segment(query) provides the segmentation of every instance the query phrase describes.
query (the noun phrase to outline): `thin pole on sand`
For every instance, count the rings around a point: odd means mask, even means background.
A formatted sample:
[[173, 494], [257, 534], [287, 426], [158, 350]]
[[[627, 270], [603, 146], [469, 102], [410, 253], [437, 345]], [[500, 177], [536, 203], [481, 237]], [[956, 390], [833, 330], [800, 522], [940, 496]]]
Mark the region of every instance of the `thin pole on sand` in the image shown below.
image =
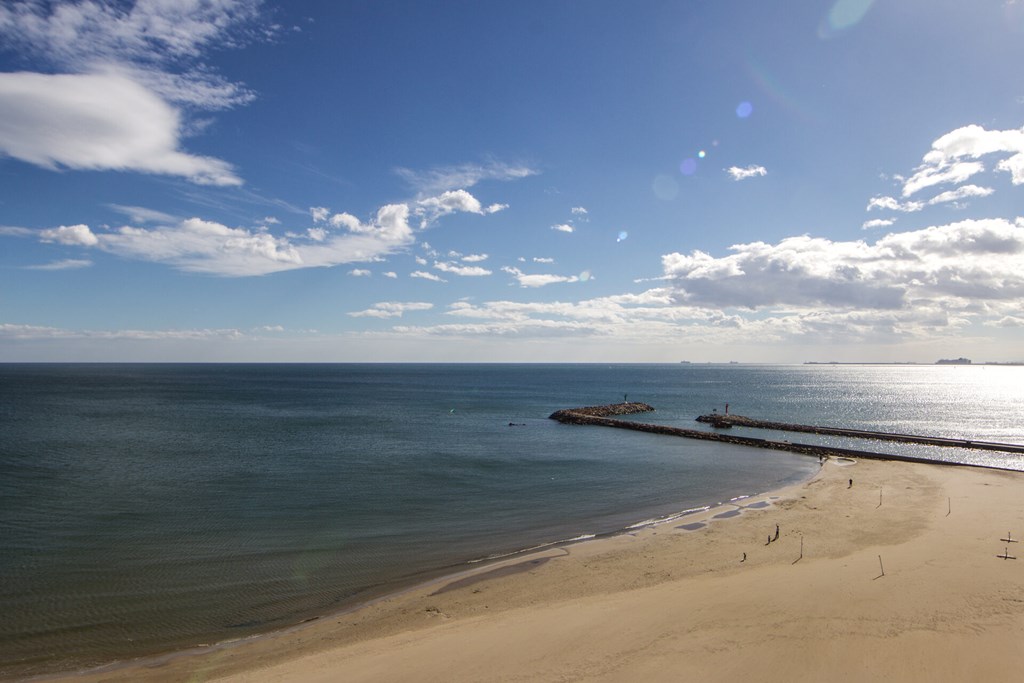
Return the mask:
[[881, 556], [880, 555], [878, 556], [880, 567], [881, 573], [879, 576], [875, 577], [875, 579], [880, 578], [885, 576], [884, 569]]
[[947, 515], [948, 517], [951, 513], [951, 498], [948, 498], [948, 508]]

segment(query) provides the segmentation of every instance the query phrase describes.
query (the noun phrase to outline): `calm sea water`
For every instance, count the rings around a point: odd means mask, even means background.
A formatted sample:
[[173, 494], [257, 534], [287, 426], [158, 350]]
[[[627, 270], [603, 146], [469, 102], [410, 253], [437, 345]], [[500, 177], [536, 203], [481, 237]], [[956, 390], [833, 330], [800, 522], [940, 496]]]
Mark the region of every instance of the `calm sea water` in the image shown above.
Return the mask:
[[[629, 400], [649, 402], [658, 409], [643, 421], [698, 428], [693, 418], [729, 401], [731, 412], [774, 420], [1024, 443], [1024, 367], [615, 365], [60, 365], [0, 365], [0, 678], [79, 668], [274, 630], [476, 560], [556, 541], [616, 532], [639, 522], [772, 489], [811, 475], [818, 461], [804, 456], [610, 429], [565, 426], [546, 419], [555, 409]], [[1024, 470], [1020, 456], [877, 443], [875, 449]]]

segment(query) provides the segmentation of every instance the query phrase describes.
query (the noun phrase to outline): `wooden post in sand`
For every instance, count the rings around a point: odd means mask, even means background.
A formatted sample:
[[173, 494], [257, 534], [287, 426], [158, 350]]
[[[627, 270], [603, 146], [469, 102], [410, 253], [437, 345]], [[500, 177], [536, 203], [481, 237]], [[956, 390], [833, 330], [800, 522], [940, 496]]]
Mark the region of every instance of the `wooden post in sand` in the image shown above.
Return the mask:
[[884, 576], [884, 567], [882, 563], [882, 559], [880, 555], [878, 557], [880, 565], [881, 572], [880, 576]]
[[948, 498], [948, 508], [947, 515], [948, 517], [951, 513], [951, 498]]

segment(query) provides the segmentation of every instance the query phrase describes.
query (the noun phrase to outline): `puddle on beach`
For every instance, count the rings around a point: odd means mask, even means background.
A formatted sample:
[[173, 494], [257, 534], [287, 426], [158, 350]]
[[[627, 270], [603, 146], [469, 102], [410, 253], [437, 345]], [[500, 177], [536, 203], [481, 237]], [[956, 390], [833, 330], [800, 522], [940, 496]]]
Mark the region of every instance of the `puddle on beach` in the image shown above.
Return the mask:
[[743, 507], [749, 509], [761, 509], [765, 508], [770, 507], [771, 503], [767, 501], [762, 501], [755, 503]]
[[694, 531], [705, 527], [707, 525], [703, 522], [694, 522], [675, 527], [678, 529], [689, 531]]
[[731, 510], [720, 513], [713, 516], [713, 519], [725, 519], [735, 517], [741, 515], [741, 510]]

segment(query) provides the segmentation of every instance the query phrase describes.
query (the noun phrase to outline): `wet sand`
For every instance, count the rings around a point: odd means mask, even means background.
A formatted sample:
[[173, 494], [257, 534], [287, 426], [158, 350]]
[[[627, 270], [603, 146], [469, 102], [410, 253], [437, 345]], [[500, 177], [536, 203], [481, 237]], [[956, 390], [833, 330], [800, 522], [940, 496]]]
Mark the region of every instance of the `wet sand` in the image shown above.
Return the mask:
[[999, 539], [1024, 537], [1024, 474], [974, 468], [860, 460], [843, 466], [831, 461], [809, 482], [617, 537], [581, 543], [478, 568], [286, 632], [245, 642], [70, 678], [76, 681], [639, 681], [723, 680], [737, 676], [760, 681], [908, 681], [1021, 680], [1024, 666], [1024, 549], [1014, 561], [1018, 545]]

